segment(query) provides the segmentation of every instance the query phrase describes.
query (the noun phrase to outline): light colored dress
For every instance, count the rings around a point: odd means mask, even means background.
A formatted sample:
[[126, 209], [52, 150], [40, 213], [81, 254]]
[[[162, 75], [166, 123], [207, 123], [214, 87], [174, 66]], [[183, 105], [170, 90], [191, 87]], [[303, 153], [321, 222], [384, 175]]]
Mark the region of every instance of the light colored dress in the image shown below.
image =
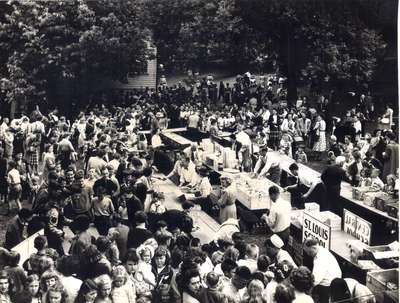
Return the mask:
[[326, 128], [326, 124], [324, 120], [320, 120], [322, 121], [317, 122], [314, 128], [316, 130], [318, 137], [319, 135], [317, 142], [314, 144], [313, 151], [320, 152], [325, 152], [327, 147], [326, 140], [326, 133], [325, 135]]
[[236, 191], [234, 185], [230, 185], [224, 190], [220, 199], [217, 203], [221, 206], [219, 217], [220, 223], [223, 223], [230, 218], [237, 219], [237, 212], [235, 203], [236, 197]]

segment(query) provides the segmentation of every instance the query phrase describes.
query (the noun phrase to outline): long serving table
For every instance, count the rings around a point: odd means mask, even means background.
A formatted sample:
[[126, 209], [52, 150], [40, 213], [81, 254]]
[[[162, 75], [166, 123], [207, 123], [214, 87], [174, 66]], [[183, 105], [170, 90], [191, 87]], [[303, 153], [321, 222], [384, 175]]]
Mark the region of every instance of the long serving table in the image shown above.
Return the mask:
[[[161, 133], [175, 133], [188, 131], [186, 127], [182, 127], [180, 128], [171, 128], [162, 130]], [[151, 134], [151, 131], [149, 130], [142, 130], [138, 131], [138, 134], [144, 134], [146, 135]]]
[[[348, 243], [351, 240], [356, 240], [356, 238], [342, 230], [331, 230], [331, 250], [337, 257], [341, 265], [343, 272], [361, 281], [365, 281], [367, 270], [363, 269], [362, 266], [353, 260]], [[362, 218], [366, 215], [376, 226], [376, 220], [389, 220], [397, 224], [397, 218], [392, 218], [386, 213], [365, 205], [361, 202], [352, 198], [352, 188], [348, 183], [342, 182], [341, 199], [343, 204]], [[291, 232], [294, 232], [291, 236], [291, 241], [297, 251], [297, 261], [301, 263], [303, 250], [302, 245], [302, 225], [292, 220]], [[320, 178], [320, 173], [302, 164], [298, 164], [299, 168], [299, 174], [301, 182], [310, 187], [314, 181]], [[239, 203], [249, 209], [253, 207], [256, 212], [265, 209], [269, 209], [269, 204], [266, 198], [261, 200], [265, 203], [258, 203], [250, 204], [248, 196], [243, 199], [240, 194], [236, 196]], [[295, 162], [293, 159], [278, 152], [269, 152], [268, 156], [273, 157], [279, 161], [282, 169], [286, 172], [290, 174], [289, 166]], [[232, 173], [232, 170], [223, 171], [217, 171], [214, 166], [207, 165], [213, 174]], [[376, 234], [387, 243], [389, 241], [384, 238], [378, 224], [375, 229]], [[275, 184], [271, 181], [267, 179], [262, 187], [266, 189]], [[298, 217], [302, 211], [294, 209], [292, 212], [292, 217]], [[281, 198], [290, 200], [290, 193], [282, 193]], [[240, 174], [237, 172], [232, 174], [234, 178]], [[227, 143], [227, 138], [219, 137]], [[373, 243], [374, 239], [371, 239], [371, 245], [378, 245]], [[239, 182], [239, 187], [244, 185]]]
[[[393, 241], [398, 241], [398, 218], [390, 216], [385, 212], [364, 204], [363, 201], [357, 200], [353, 198], [352, 189], [351, 185], [346, 182], [342, 182], [341, 186], [340, 201], [338, 201], [342, 207], [349, 210], [372, 224], [371, 245], [384, 245]], [[299, 168], [300, 181], [309, 186], [315, 179], [320, 177], [320, 173], [302, 164], [298, 164]], [[282, 169], [290, 175], [289, 166], [296, 161], [291, 158], [278, 152], [270, 152], [267, 154], [279, 160]]]
[[192, 143], [193, 142], [189, 140], [184, 137], [173, 132], [162, 132], [160, 135], [165, 142], [166, 144], [171, 145], [174, 147], [181, 149], [185, 148], [191, 145]]
[[[208, 243], [215, 240], [215, 236], [220, 228], [220, 224], [207, 214], [203, 211], [196, 207], [192, 210], [191, 210], [190, 214], [194, 222], [194, 229], [191, 234], [195, 237], [199, 238], [202, 243]], [[172, 181], [168, 179], [164, 180], [158, 179], [154, 179], [154, 187], [155, 191], [164, 193], [165, 200], [164, 204], [167, 209], [175, 209], [182, 210], [181, 204], [178, 201], [178, 197], [184, 194], [177, 185], [175, 185]], [[155, 175], [158, 177], [164, 177], [159, 175]]]
[[[341, 196], [352, 203], [361, 207], [365, 209], [374, 214], [393, 221], [398, 223], [398, 218], [391, 217], [385, 212], [379, 210], [373, 207], [365, 205], [362, 201], [353, 199], [352, 192], [352, 186], [346, 182], [342, 182], [341, 187]], [[302, 164], [298, 164], [299, 168], [299, 173], [300, 181], [307, 186], [310, 186], [321, 174], [309, 167]], [[279, 160], [282, 169], [286, 172], [290, 174], [289, 166], [296, 161], [287, 156], [274, 151], [275, 152], [269, 152], [268, 155], [269, 156]]]

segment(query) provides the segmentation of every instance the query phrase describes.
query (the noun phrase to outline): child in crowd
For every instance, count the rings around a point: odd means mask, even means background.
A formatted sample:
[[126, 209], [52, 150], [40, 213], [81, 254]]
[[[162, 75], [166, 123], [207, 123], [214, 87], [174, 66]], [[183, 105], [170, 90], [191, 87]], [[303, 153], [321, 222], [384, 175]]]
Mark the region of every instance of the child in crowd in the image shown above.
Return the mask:
[[265, 287], [262, 281], [261, 281], [257, 279], [253, 279], [249, 284], [247, 288], [248, 290], [248, 298], [242, 301], [245, 303], [266, 303], [268, 302], [264, 296], [263, 298], [263, 292]]
[[8, 265], [4, 268], [8, 273], [10, 277], [10, 278], [13, 282], [11, 286], [11, 293], [16, 294], [22, 291], [23, 291], [27, 277], [25, 272], [23, 268], [19, 266], [20, 259], [21, 257], [19, 253], [17, 252], [11, 251], [9, 255], [7, 256], [8, 262], [7, 261]]
[[109, 248], [106, 252], [106, 256], [111, 262], [114, 266], [120, 264], [120, 253], [116, 242], [117, 238], [121, 235], [117, 228], [113, 227], [109, 229], [107, 236], [108, 239], [111, 243]]
[[299, 146], [296, 152], [295, 157], [296, 162], [299, 163], [306, 164], [308, 161], [307, 154], [305, 152], [303, 147], [301, 146]]
[[200, 292], [199, 296], [200, 298], [200, 302], [206, 302], [223, 303], [228, 302], [228, 299], [225, 294], [222, 293], [221, 288], [222, 290], [222, 285], [221, 280], [219, 275], [212, 271], [206, 275], [206, 283], [207, 287], [202, 289]]
[[122, 265], [119, 265], [114, 268], [112, 272], [113, 284], [113, 288], [111, 292], [112, 303], [136, 303], [136, 291], [133, 283], [130, 282], [128, 274], [126, 270]]
[[293, 141], [291, 137], [287, 132], [283, 132], [282, 135], [282, 137], [280, 141], [280, 147], [279, 149], [280, 153], [284, 154], [290, 157], [292, 157], [292, 143]]

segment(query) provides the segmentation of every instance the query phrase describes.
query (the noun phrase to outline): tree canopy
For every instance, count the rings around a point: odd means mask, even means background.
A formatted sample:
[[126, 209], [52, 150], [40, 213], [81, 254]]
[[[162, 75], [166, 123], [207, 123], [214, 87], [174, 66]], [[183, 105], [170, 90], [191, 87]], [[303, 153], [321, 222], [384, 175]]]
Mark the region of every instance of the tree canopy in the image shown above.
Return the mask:
[[331, 1], [309, 0], [178, 0], [97, 0], [41, 1], [27, 0], [0, 2], [0, 85], [4, 99], [8, 101], [25, 100], [37, 102], [58, 98], [59, 83], [63, 82], [73, 86], [78, 99], [80, 95], [86, 97], [100, 84], [99, 79], [125, 80], [127, 74], [142, 70], [148, 58], [152, 56], [146, 46], [150, 39], [156, 45], [158, 62], [164, 65], [168, 71], [199, 69], [211, 64], [229, 67], [237, 72], [250, 70], [261, 73], [271, 71], [271, 67], [288, 78], [288, 100], [293, 101], [297, 96], [297, 85], [307, 85], [315, 90], [336, 88], [343, 89], [349, 88], [366, 89], [373, 79], [376, 68], [383, 56], [395, 14], [384, 21], [379, 0], [339, 0]]
[[30, 100], [28, 101], [42, 102], [49, 98], [54, 98], [57, 81], [66, 81], [73, 83], [85, 83], [84, 91], [88, 93], [98, 78], [105, 78], [115, 80], [123, 80], [129, 72], [140, 70], [142, 64], [146, 62], [149, 55], [146, 45], [149, 35], [148, 30], [143, 26], [142, 13], [140, 2], [123, 0], [113, 1], [102, 0], [94, 1], [77, 0], [67, 1], [34, 1], [28, 0], [9, 2], [6, 6], [6, 12], [0, 25], [0, 47], [2, 66], [0, 70], [1, 76], [1, 85], [7, 101]]
[[270, 0], [266, 1], [254, 0], [176, 0], [166, 1], [148, 0], [147, 5], [149, 13], [149, 26], [154, 34], [154, 39], [159, 51], [161, 62], [167, 66], [189, 68], [203, 66], [216, 61], [230, 65], [242, 70], [252, 66], [255, 71], [262, 71], [267, 61], [276, 61], [281, 73], [288, 77], [289, 91], [289, 99], [294, 100], [297, 94], [295, 89], [298, 82], [311, 84], [313, 88], [332, 87], [366, 87], [372, 79], [373, 73], [386, 45], [379, 31], [376, 13], [377, 2], [373, 0], [366, 1], [352, 0], [321, 1], [315, 0]]

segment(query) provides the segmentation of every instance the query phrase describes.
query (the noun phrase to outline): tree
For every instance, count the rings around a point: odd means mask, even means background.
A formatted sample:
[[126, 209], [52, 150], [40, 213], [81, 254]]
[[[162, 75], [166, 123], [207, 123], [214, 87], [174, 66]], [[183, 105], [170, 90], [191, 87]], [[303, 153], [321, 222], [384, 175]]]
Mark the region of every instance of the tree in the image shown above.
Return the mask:
[[219, 0], [173, 0], [167, 1], [147, 0], [148, 26], [152, 31], [154, 41], [158, 50], [158, 61], [164, 64], [168, 70], [185, 69], [198, 69], [213, 63], [219, 63], [226, 66], [233, 66], [236, 70], [246, 69], [258, 63], [259, 58], [263, 58], [269, 53], [265, 50], [269, 47], [269, 41], [264, 41], [259, 33], [252, 28], [238, 16], [234, 14], [234, 2], [227, 0], [223, 1]]
[[385, 45], [380, 34], [367, 26], [358, 11], [360, 7], [356, 2], [343, 0], [331, 1], [306, 0], [302, 1], [288, 0], [283, 1], [279, 0], [264, 1], [252, 0], [236, 0], [236, 13], [253, 28], [264, 34], [265, 40], [272, 39], [278, 51], [278, 61], [284, 75], [288, 77], [288, 102], [294, 102], [297, 97], [297, 84], [299, 80], [313, 83], [312, 88], [331, 87], [364, 87], [368, 85]]
[[104, 0], [94, 1], [77, 0], [67, 1], [38, 1], [28, 0], [11, 2], [8, 6], [9, 12], [0, 26], [0, 40], [1, 58], [6, 61], [6, 68], [1, 70], [1, 86], [6, 92], [6, 101], [11, 102], [28, 101], [34, 104], [50, 101], [53, 103], [61, 97], [58, 91], [60, 87], [59, 83], [69, 81], [71, 87], [75, 88], [74, 98], [79, 102], [85, 102], [99, 79], [123, 80], [129, 72], [141, 69], [141, 65], [152, 55], [148, 53], [146, 42], [150, 33], [143, 26], [141, 1], [108, 1]]

